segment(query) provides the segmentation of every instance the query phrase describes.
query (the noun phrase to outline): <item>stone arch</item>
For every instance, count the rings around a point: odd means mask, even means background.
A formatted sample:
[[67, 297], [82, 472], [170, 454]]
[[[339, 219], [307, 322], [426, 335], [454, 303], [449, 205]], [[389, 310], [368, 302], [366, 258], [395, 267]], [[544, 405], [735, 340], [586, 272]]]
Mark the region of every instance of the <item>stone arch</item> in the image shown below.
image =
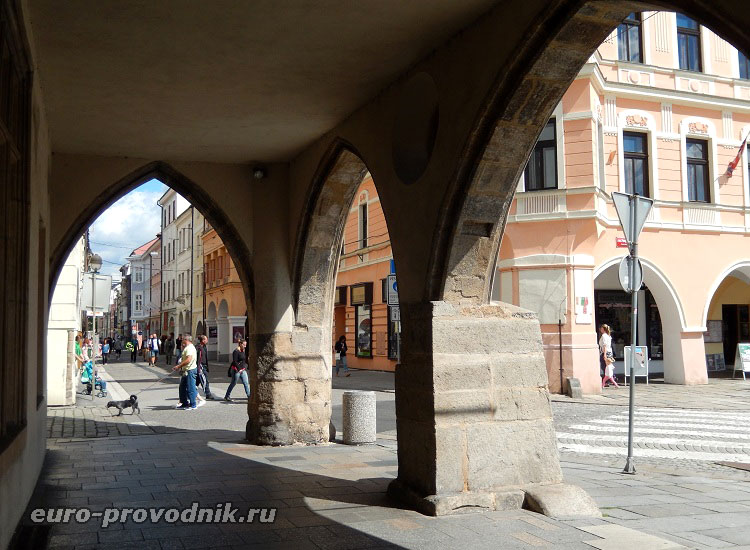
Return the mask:
[[204, 324], [202, 320], [199, 320], [196, 325], [195, 335], [202, 335], [205, 333]]
[[183, 312], [180, 312], [178, 318], [178, 332], [183, 334], [186, 332], [185, 327], [185, 321], [184, 317]]
[[314, 333], [323, 358], [330, 354], [326, 352], [331, 346], [330, 326], [332, 321], [335, 275], [341, 248], [345, 222], [358, 187], [368, 171], [364, 162], [352, 146], [342, 141], [336, 140], [321, 161], [306, 199], [303, 217], [298, 228], [295, 249], [293, 272], [293, 296], [296, 327]]
[[[656, 8], [648, 4], [636, 2], [557, 2], [550, 4], [511, 61], [499, 71], [484, 104], [480, 109], [452, 177], [443, 204], [428, 273], [428, 299], [480, 304], [490, 301], [492, 272], [517, 182], [537, 136], [579, 70], [592, 53], [629, 12]], [[708, 1], [678, 0], [659, 4], [659, 9], [673, 9], [693, 17], [745, 52], [750, 51], [750, 34], [732, 18], [730, 11], [718, 10]]]
[[207, 312], [207, 320], [212, 320], [212, 321], [217, 319], [217, 308], [215, 302], [211, 301], [208, 305]]
[[218, 318], [224, 318], [228, 317], [229, 313], [228, 302], [224, 299], [222, 299], [219, 305], [218, 310]]
[[103, 211], [130, 191], [152, 179], [157, 179], [180, 194], [201, 212], [219, 234], [234, 262], [249, 308], [254, 302], [254, 280], [252, 270], [252, 256], [248, 245], [241, 237], [236, 228], [225, 213], [211, 196], [200, 185], [183, 174], [164, 161], [155, 161], [144, 165], [114, 182], [101, 192], [87, 205], [80, 210], [74, 220], [66, 228], [63, 235], [50, 253], [50, 288], [54, 288], [56, 281], [65, 259], [80, 236], [86, 229]]
[[[685, 367], [685, 362], [688, 358], [684, 356], [681, 341], [681, 334], [689, 330], [683, 305], [678, 293], [669, 279], [653, 260], [641, 256], [644, 274], [644, 283], [650, 290], [656, 301], [661, 319], [664, 350], [664, 380], [668, 383], [684, 383], [686, 378]], [[608, 270], [616, 268], [623, 256], [622, 255], [608, 259], [594, 270], [594, 280]]]
[[746, 283], [750, 284], [750, 260], [743, 260], [732, 264], [725, 268], [717, 277], [712, 284], [707, 294], [702, 316], [702, 326], [706, 328], [710, 305], [719, 287], [726, 278], [731, 275], [738, 278]]

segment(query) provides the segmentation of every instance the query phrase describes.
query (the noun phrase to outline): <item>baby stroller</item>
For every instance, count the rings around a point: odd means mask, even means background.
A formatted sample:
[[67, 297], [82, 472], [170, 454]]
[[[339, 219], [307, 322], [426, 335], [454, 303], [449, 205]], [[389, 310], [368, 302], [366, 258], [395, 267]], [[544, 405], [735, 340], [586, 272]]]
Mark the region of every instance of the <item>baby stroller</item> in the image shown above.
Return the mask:
[[84, 364], [81, 376], [81, 382], [84, 386], [83, 395], [90, 395], [97, 390], [96, 397], [105, 397], [108, 395], [106, 387], [107, 387], [106, 383], [99, 375], [94, 373], [92, 363], [89, 361]]

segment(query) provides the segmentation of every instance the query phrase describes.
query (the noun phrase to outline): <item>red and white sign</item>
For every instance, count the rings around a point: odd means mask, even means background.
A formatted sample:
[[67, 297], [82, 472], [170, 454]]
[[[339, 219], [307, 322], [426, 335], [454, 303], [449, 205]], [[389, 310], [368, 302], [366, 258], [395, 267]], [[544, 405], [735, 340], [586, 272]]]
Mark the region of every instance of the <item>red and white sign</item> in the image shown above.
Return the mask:
[[622, 237], [617, 237], [616, 240], [616, 248], [628, 248], [628, 244], [626, 238]]

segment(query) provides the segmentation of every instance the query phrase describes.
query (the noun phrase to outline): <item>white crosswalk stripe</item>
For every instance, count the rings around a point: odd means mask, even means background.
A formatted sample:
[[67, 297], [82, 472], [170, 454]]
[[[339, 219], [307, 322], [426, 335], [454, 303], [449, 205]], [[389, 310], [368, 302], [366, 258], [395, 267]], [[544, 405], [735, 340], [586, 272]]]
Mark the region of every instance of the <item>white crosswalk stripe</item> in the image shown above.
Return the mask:
[[[750, 411], [721, 411], [656, 408], [638, 409], [634, 421], [634, 456], [639, 457], [709, 461], [726, 461], [750, 463]], [[625, 455], [627, 450], [628, 415], [626, 410], [600, 418], [595, 418], [560, 429], [557, 433], [559, 451], [599, 455]]]

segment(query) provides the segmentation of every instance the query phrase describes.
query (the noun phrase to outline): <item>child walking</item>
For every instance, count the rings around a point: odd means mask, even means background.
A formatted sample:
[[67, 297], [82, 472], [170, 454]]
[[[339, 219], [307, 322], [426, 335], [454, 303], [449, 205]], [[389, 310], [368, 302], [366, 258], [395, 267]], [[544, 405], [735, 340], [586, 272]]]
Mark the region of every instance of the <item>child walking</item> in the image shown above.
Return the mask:
[[601, 335], [599, 340], [600, 360], [602, 362], [604, 369], [604, 376], [602, 382], [602, 388], [606, 387], [608, 381], [611, 381], [615, 387], [619, 387], [613, 376], [614, 376], [614, 358], [612, 348], [611, 328], [606, 324], [602, 324], [600, 327], [600, 333]]

